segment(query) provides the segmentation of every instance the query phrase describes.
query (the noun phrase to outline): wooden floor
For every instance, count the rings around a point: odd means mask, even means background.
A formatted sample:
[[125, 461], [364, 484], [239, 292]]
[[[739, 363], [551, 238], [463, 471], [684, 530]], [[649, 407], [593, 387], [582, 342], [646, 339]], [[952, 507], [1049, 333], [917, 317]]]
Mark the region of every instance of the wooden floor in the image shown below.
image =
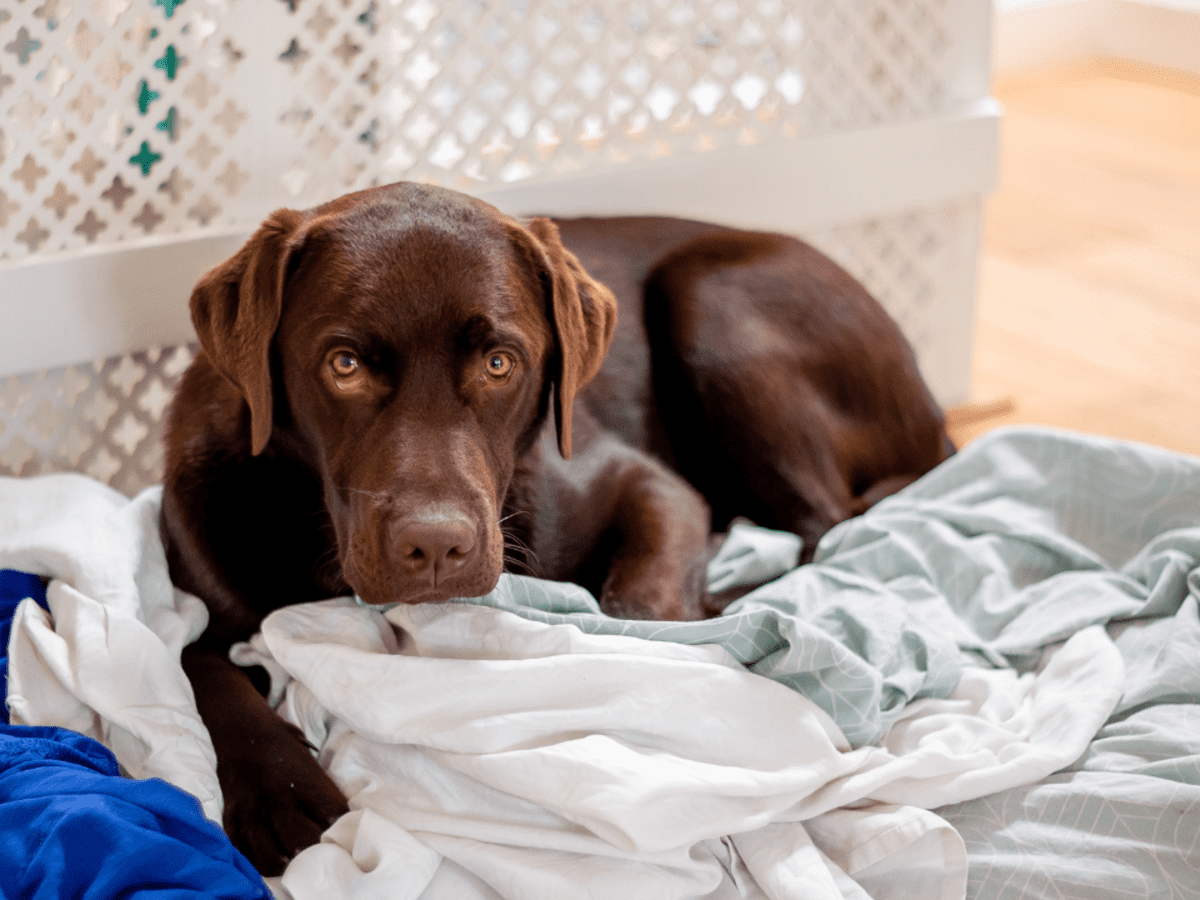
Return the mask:
[[961, 443], [1002, 423], [1040, 423], [1139, 440], [1200, 455], [1200, 77], [1143, 69], [1110, 60], [1096, 62], [997, 86], [996, 95], [1004, 106], [1000, 183], [987, 206], [974, 353], [972, 406], [951, 411], [952, 435]]

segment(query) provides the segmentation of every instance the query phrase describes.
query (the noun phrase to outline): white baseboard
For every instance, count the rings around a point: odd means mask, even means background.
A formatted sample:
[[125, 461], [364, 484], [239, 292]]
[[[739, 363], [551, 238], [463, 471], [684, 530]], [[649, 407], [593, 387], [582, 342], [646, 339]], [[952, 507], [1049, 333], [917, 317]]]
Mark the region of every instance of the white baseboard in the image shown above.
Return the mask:
[[1137, 63], [1200, 74], [1200, 3], [1195, 0], [1030, 0], [998, 3], [994, 26], [994, 74], [1001, 78], [1098, 57], [1113, 57]]

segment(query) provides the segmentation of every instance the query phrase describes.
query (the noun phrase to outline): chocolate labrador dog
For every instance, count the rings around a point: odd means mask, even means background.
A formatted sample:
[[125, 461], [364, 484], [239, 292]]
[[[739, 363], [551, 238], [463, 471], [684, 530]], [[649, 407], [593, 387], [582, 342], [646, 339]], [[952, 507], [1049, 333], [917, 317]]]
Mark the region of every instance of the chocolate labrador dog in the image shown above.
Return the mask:
[[703, 577], [711, 537], [737, 515], [802, 536], [807, 560], [825, 531], [931, 469], [951, 451], [942, 418], [897, 327], [857, 282], [827, 258], [797, 239], [665, 218], [515, 221], [483, 202], [448, 190], [403, 183], [352, 194], [312, 210], [275, 212], [235, 256], [202, 277], [190, 306], [202, 350], [183, 378], [169, 415], [161, 525], [174, 582], [207, 602], [210, 625], [182, 659], [216, 749], [227, 832], [262, 873], [275, 873], [348, 807], [298, 733], [272, 712], [249, 673], [228, 661], [230, 643], [250, 637], [267, 613], [283, 605], [354, 593], [368, 604], [414, 603], [485, 595], [505, 569], [580, 583], [594, 591], [604, 612], [623, 617], [690, 618], [704, 613]]

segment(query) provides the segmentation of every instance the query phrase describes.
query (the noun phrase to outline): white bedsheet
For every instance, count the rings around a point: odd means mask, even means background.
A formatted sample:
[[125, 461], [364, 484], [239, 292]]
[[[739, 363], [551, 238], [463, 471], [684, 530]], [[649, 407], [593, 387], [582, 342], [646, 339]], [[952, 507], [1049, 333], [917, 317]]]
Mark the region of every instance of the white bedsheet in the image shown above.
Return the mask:
[[[540, 623], [492, 606], [456, 603], [394, 609], [385, 616], [342, 599], [282, 609], [268, 618], [247, 657], [268, 655], [281, 684], [279, 709], [311, 738], [354, 810], [294, 861], [275, 888], [296, 897], [535, 898], [587, 896], [602, 898], [957, 898], [965, 895], [966, 857], [959, 835], [928, 808], [1035, 781], [1077, 759], [1118, 700], [1123, 672], [1120, 656], [1102, 628], [1088, 628], [1071, 638], [1037, 675], [969, 669], [951, 698], [912, 703], [879, 745], [851, 749], [828, 714], [797, 692], [742, 668], [724, 649], [585, 632], [573, 625]], [[19, 609], [10, 646], [10, 707], [15, 723], [67, 725], [106, 742], [132, 776], [160, 776], [194, 793], [212, 818], [220, 811], [212, 751], [178, 663], [179, 650], [204, 624], [203, 605], [170, 587], [156, 527], [158, 493], [150, 490], [131, 501], [77, 475], [0, 481], [0, 565], [52, 576], [49, 616], [29, 601]], [[575, 590], [506, 575], [499, 592]]]

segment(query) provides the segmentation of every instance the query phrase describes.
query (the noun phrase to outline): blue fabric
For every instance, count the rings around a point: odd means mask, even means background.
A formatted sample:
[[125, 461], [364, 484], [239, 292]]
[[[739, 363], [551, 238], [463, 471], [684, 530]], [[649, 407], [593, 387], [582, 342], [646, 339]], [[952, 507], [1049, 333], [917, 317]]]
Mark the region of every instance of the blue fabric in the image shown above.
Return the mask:
[[5, 701], [7, 694], [8, 649], [13, 618], [16, 608], [21, 601], [31, 597], [48, 611], [45, 587], [42, 581], [38, 576], [7, 569], [0, 569], [0, 722], [7, 724], [9, 720], [7, 708]]
[[[10, 726], [6, 710], [4, 724], [0, 724], [0, 900], [110, 900], [117, 897], [141, 900], [199, 900], [204, 897], [237, 900], [269, 900], [272, 896], [259, 875], [216, 825], [206, 819], [196, 798], [162, 781], [124, 779], [112, 754], [97, 741], [63, 728]], [[0, 569], [0, 635], [4, 656], [0, 658], [0, 684], [7, 686], [7, 649], [13, 614], [19, 601], [31, 596], [45, 607], [45, 590], [39, 577]]]
[[65, 729], [1, 725], [0, 730], [0, 861], [0, 897], [4, 900], [102, 900], [118, 897], [175, 900], [206, 898], [269, 900], [271, 895], [257, 873], [217, 827], [203, 817], [199, 803], [189, 795], [157, 779], [139, 781], [120, 777], [115, 758], [97, 742]]

